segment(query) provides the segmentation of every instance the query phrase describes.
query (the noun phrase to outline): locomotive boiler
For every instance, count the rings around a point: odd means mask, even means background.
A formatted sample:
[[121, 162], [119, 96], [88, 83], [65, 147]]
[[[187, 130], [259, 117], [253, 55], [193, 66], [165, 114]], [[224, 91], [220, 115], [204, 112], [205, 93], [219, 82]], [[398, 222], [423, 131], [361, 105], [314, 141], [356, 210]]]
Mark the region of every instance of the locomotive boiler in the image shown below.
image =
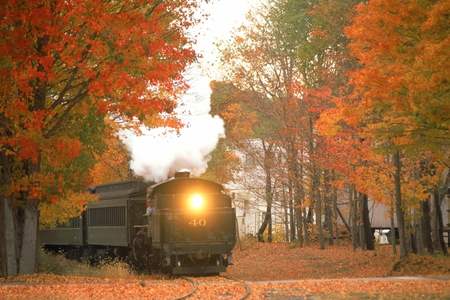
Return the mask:
[[158, 183], [145, 183], [141, 178], [101, 185], [90, 188], [91, 192], [99, 196], [99, 202], [89, 204], [87, 209], [81, 217], [71, 219], [69, 225], [62, 225], [55, 228], [41, 231], [41, 242], [48, 249], [65, 251], [69, 256], [80, 259], [100, 259], [106, 256], [119, 257], [130, 261], [136, 268], [175, 274], [216, 274], [226, 271], [227, 266], [231, 264], [232, 251], [236, 241], [235, 213], [230, 196], [224, 193], [222, 184], [199, 178], [191, 178], [188, 172], [179, 172], [171, 179]]

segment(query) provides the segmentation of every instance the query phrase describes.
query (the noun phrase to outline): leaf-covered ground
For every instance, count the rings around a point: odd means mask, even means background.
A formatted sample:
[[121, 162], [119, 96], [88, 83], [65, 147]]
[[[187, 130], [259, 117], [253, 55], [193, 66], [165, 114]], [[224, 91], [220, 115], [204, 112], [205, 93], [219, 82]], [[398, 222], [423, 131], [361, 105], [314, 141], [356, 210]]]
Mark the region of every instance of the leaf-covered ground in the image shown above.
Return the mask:
[[238, 245], [234, 252], [234, 265], [229, 267], [227, 271], [229, 275], [242, 280], [262, 281], [271, 280], [328, 279], [357, 278], [367, 278], [393, 276], [450, 276], [450, 259], [441, 255], [429, 256], [410, 255], [408, 260], [399, 262], [399, 254], [393, 254], [392, 245], [377, 246], [376, 251], [363, 251], [359, 249], [353, 250], [351, 245], [326, 247], [323, 251], [317, 246], [313, 246], [300, 248], [284, 244], [277, 244], [247, 243], [242, 246], [242, 251]]
[[[317, 246], [299, 248], [284, 244], [269, 244], [247, 243], [241, 249], [238, 245], [234, 252], [234, 265], [229, 267], [225, 275], [248, 283], [251, 293], [247, 299], [422, 299], [450, 299], [450, 282], [444, 279], [450, 278], [450, 258], [439, 255], [431, 256], [423, 256], [411, 255], [406, 261], [398, 262], [398, 255], [393, 255], [391, 245], [378, 246], [376, 252], [370, 251], [353, 250], [350, 246], [328, 247], [323, 251]], [[174, 299], [184, 296], [192, 290], [191, 283], [179, 278], [167, 278], [161, 275], [145, 276], [123, 279], [115, 279], [75, 276], [64, 276], [37, 274], [0, 279], [0, 299]], [[240, 299], [246, 292], [244, 286], [224, 278], [216, 277], [196, 277], [192, 279], [199, 283], [198, 289], [189, 299]], [[377, 278], [374, 280], [355, 280], [354, 278]], [[419, 280], [408, 276], [422, 277]], [[402, 277], [393, 280], [387, 277]], [[281, 284], [276, 280], [285, 280]]]

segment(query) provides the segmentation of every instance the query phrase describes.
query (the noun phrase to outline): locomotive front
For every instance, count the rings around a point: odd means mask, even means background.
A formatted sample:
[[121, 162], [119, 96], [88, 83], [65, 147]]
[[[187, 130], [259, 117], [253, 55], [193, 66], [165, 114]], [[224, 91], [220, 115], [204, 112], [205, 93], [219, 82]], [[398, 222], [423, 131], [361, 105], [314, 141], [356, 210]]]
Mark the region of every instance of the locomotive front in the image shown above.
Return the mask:
[[148, 221], [147, 239], [150, 245], [148, 265], [150, 269], [158, 269], [175, 274], [216, 274], [226, 271], [227, 266], [231, 264], [231, 252], [235, 245], [236, 239], [235, 209], [231, 206], [231, 199], [229, 195], [224, 194], [222, 185], [211, 181], [197, 178], [190, 178], [188, 172], [176, 173], [175, 178], [149, 187], [147, 191], [147, 197], [150, 208], [147, 215]]

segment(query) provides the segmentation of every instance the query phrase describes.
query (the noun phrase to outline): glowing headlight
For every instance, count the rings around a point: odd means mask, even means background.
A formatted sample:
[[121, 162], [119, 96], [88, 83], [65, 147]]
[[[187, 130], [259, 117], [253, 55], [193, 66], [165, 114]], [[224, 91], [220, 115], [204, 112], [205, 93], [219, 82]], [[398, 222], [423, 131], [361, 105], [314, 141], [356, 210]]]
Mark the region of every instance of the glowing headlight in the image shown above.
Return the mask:
[[200, 209], [203, 205], [203, 199], [200, 195], [196, 195], [192, 197], [191, 202], [191, 206], [195, 209]]

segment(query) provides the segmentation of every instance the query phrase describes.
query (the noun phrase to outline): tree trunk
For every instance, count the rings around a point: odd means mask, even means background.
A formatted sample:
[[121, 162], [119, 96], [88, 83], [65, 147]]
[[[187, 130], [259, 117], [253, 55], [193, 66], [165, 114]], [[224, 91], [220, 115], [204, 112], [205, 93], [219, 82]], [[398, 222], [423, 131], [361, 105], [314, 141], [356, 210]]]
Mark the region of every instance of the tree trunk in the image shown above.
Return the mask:
[[363, 217], [365, 241], [367, 250], [375, 250], [374, 242], [374, 238], [372, 233], [370, 221], [369, 217], [368, 200], [368, 196], [365, 194], [363, 194], [363, 211], [362, 215]]
[[[337, 188], [335, 187], [333, 187], [332, 199], [333, 211], [333, 215], [335, 231], [336, 243], [337, 246], [340, 246], [339, 232], [338, 219], [338, 215], [337, 196]], [[335, 172], [333, 169], [333, 181], [336, 179]]]
[[428, 253], [433, 254], [434, 250], [431, 233], [430, 202], [430, 197], [426, 200], [421, 202], [422, 216], [421, 220], [422, 234], [422, 239], [427, 249]]
[[436, 195], [433, 191], [431, 199], [431, 208], [432, 212], [431, 213], [432, 233], [432, 238], [433, 246], [434, 250], [439, 251], [441, 250], [441, 248], [439, 240], [439, 221], [437, 215], [436, 207], [437, 207], [436, 203], [437, 199], [436, 200]]
[[268, 202], [266, 207], [266, 211], [264, 219], [258, 231], [258, 241], [264, 243], [264, 237], [263, 235], [265, 230], [266, 230], [271, 219], [271, 203]]
[[[12, 196], [1, 195], [0, 212], [0, 256], [3, 276], [13, 276], [19, 273], [17, 260], [18, 256], [18, 250], [16, 240], [17, 231], [15, 226], [16, 224], [16, 219], [15, 208], [13, 205], [13, 200]], [[0, 166], [1, 174], [1, 181], [2, 185], [8, 185], [11, 183], [10, 162], [5, 150], [0, 151], [1, 167]], [[2, 131], [2, 137], [7, 135]]]
[[422, 236], [422, 231], [420, 222], [416, 217], [414, 220], [414, 224], [415, 230], [414, 228], [415, 236], [414, 234], [415, 239], [416, 249], [418, 254], [422, 255], [424, 254], [424, 250]]
[[273, 145], [269, 143], [270, 144], [266, 144], [263, 140], [262, 145], [264, 152], [264, 158], [263, 163], [265, 175], [265, 199], [267, 204], [266, 207], [266, 213], [263, 221], [258, 231], [258, 242], [264, 242], [263, 234], [269, 224], [268, 242], [272, 242], [271, 222], [272, 216], [271, 212], [273, 199], [274, 198], [272, 185], [271, 168], [274, 160], [274, 156], [272, 150]]
[[393, 254], [396, 254], [397, 252], [396, 241], [397, 243], [396, 238], [395, 224], [394, 219], [394, 207], [395, 206], [391, 205], [391, 239]]
[[303, 237], [303, 216], [301, 207], [299, 204], [298, 208], [295, 209], [296, 215], [296, 224], [297, 234], [299, 245], [299, 247], [303, 247], [304, 240]]
[[31, 274], [35, 273], [36, 267], [36, 254], [38, 226], [38, 203], [39, 203], [37, 199], [26, 199], [25, 204], [25, 216], [23, 230], [23, 239], [21, 252], [20, 267], [20, 274]]
[[294, 145], [293, 146], [291, 142], [289, 145], [289, 165], [288, 188], [288, 197], [290, 221], [290, 234], [289, 239], [287, 236], [287, 240], [294, 241], [296, 238], [296, 233], [295, 218], [295, 214], [296, 208], [295, 210], [296, 189], [295, 189], [297, 177], [296, 172], [297, 174], [297, 163], [296, 165], [297, 157], [297, 151]]
[[394, 155], [394, 162], [396, 169], [394, 177], [395, 181], [395, 192], [397, 219], [398, 228], [399, 232], [400, 248], [400, 259], [404, 259], [408, 257], [406, 241], [405, 225], [403, 207], [401, 189], [401, 167], [400, 150], [397, 150]]
[[[309, 246], [310, 244], [311, 237], [315, 238], [314, 237], [315, 227], [314, 219], [314, 215], [313, 214], [315, 210], [316, 201], [315, 196], [313, 196], [313, 197], [310, 202], [309, 208], [307, 214], [307, 218], [305, 218], [305, 239], [307, 239], [307, 241], [306, 245]], [[316, 195], [312, 189], [311, 191], [311, 195]]]
[[303, 218], [304, 237], [305, 241], [305, 245], [308, 246], [310, 245], [309, 239], [308, 226], [308, 216], [309, 212], [306, 211], [306, 208], [307, 207], [303, 208], [303, 213], [302, 213], [304, 217]]
[[344, 225], [348, 231], [349, 232], [351, 233], [351, 229], [347, 222], [343, 216], [341, 212], [337, 206], [336, 205], [336, 209], [337, 213], [341, 219], [344, 224]]
[[272, 219], [271, 217], [268, 221], [268, 232], [267, 239], [268, 243], [272, 243], [273, 239], [273, 226]]
[[358, 226], [357, 228], [358, 212], [357, 201], [355, 196], [355, 192], [353, 188], [350, 191], [349, 195], [350, 209], [350, 218], [351, 230], [352, 240], [353, 250], [355, 251], [357, 248], [359, 244], [358, 243]]
[[365, 239], [365, 235], [364, 211], [364, 195], [360, 193], [358, 193], [359, 203], [359, 229], [360, 245], [362, 250], [365, 250], [366, 248]]
[[334, 234], [333, 230], [332, 213], [333, 212], [332, 208], [331, 189], [329, 181], [330, 183], [330, 178], [328, 170], [324, 170], [324, 184], [325, 188], [324, 197], [324, 202], [325, 222], [326, 230], [327, 228], [329, 234], [328, 243], [331, 247], [334, 243], [334, 237], [333, 239]]
[[[321, 217], [322, 217], [321, 211], [322, 209], [322, 200], [319, 198], [317, 200], [316, 214], [316, 218], [318, 233], [318, 237], [321, 251], [325, 249], [325, 245], [323, 235], [323, 230]], [[319, 193], [318, 198], [319, 196], [320, 198], [320, 193], [318, 192]]]
[[316, 211], [316, 220], [318, 228], [318, 235], [320, 247], [321, 251], [325, 249], [324, 237], [323, 236], [322, 215], [322, 196], [320, 192], [320, 176], [316, 173], [318, 173], [316, 170], [315, 190], [316, 188], [316, 204], [317, 202]]
[[436, 188], [434, 193], [435, 195], [436, 214], [438, 221], [438, 231], [439, 243], [442, 251], [444, 255], [447, 255], [447, 250], [444, 239], [443, 234], [443, 221], [442, 214], [440, 197], [439, 195], [438, 188]]
[[[264, 239], [263, 234], [266, 229], [271, 221], [272, 216], [271, 213], [273, 196], [272, 192], [272, 188], [271, 184], [272, 184], [271, 176], [269, 171], [266, 171], [265, 193], [267, 205], [266, 206], [266, 213], [263, 221], [258, 231], [258, 241], [260, 242], [264, 242]], [[271, 232], [269, 232], [268, 237], [268, 242], [272, 242]]]
[[407, 234], [406, 235], [407, 239], [408, 251], [410, 253], [417, 254], [417, 247], [415, 243], [415, 239], [413, 229], [414, 229], [413, 226], [409, 221], [406, 225], [406, 230]]
[[12, 201], [12, 196], [1, 196], [0, 215], [0, 244], [1, 260], [2, 272], [3, 276], [13, 276], [18, 274], [17, 261], [17, 254], [16, 243], [15, 238], [16, 234]]
[[[303, 229], [306, 228], [305, 233], [305, 241], [307, 237], [307, 231], [308, 227], [306, 223], [303, 222], [303, 220], [306, 220], [306, 215], [304, 212], [303, 206], [305, 202], [305, 189], [303, 181], [304, 172], [303, 155], [303, 151], [300, 151], [300, 169], [298, 173], [295, 173], [295, 195], [294, 193], [297, 215], [297, 219], [298, 229], [297, 234], [300, 247], [303, 247]], [[309, 245], [309, 240], [306, 244]]]
[[[282, 188], [283, 194], [284, 209], [285, 217], [284, 221], [285, 231], [285, 237], [286, 241], [293, 241], [295, 238], [294, 216], [293, 203], [291, 190], [291, 186], [289, 184], [289, 189], [288, 194], [286, 197], [285, 187]], [[294, 232], [294, 238], [292, 238], [292, 232]]]
[[[303, 170], [303, 153], [299, 156], [301, 157], [300, 170], [300, 175], [296, 172], [295, 187], [295, 195], [294, 193], [295, 201], [296, 217], [298, 229], [297, 234], [300, 246], [303, 247], [303, 243], [304, 241], [303, 236], [303, 232], [304, 224], [303, 219], [306, 219], [306, 215], [303, 214], [303, 206], [305, 197], [303, 181], [302, 182]], [[306, 239], [307, 234], [304, 238]]]

